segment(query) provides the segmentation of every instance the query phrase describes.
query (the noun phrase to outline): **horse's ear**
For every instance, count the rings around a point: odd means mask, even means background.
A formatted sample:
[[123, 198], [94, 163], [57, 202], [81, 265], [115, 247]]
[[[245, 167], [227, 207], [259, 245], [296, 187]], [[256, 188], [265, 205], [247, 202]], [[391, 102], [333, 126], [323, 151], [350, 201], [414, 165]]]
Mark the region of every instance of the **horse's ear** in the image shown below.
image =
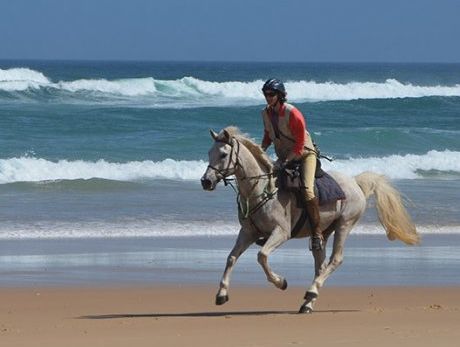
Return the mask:
[[214, 140], [217, 140], [218, 134], [212, 130], [210, 130], [210, 133]]
[[231, 136], [227, 130], [224, 130], [223, 133], [225, 138], [225, 142], [229, 144], [231, 143]]

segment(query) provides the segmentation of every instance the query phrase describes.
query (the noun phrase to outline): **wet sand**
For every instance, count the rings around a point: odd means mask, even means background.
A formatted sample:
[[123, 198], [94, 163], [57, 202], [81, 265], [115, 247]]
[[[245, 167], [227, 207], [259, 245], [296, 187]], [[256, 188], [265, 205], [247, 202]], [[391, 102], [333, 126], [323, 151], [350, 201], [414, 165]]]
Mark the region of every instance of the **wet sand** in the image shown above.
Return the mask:
[[[170, 237], [166, 238], [74, 239], [0, 240], [0, 287], [25, 287], [30, 286], [47, 287], [77, 287], [96, 286], [103, 287], [125, 285], [142, 287], [164, 283], [173, 283], [184, 286], [199, 285], [214, 287], [218, 284], [225, 266], [226, 259], [237, 237]], [[390, 242], [383, 233], [378, 236], [364, 235], [350, 235], [345, 247], [344, 262], [330, 277], [325, 284], [326, 289], [333, 286], [377, 286], [460, 286], [460, 254], [458, 250], [460, 235], [424, 235], [420, 246], [410, 247], [400, 242]], [[304, 287], [310, 284], [314, 275], [313, 257], [307, 248], [307, 239], [289, 241], [271, 255], [269, 261], [275, 271], [286, 278], [291, 287]], [[258, 246], [252, 246], [239, 260], [233, 272], [232, 285], [269, 287], [257, 259]], [[331, 252], [329, 244], [327, 252], [329, 257]]]

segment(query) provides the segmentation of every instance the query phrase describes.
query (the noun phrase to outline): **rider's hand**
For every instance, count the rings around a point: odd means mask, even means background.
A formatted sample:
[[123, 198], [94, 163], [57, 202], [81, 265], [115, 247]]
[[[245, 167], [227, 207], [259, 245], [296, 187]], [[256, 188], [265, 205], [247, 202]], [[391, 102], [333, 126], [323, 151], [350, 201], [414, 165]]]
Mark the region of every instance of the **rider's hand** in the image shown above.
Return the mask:
[[278, 168], [280, 171], [285, 169], [289, 162], [290, 161], [286, 160], [284, 161], [279, 163]]

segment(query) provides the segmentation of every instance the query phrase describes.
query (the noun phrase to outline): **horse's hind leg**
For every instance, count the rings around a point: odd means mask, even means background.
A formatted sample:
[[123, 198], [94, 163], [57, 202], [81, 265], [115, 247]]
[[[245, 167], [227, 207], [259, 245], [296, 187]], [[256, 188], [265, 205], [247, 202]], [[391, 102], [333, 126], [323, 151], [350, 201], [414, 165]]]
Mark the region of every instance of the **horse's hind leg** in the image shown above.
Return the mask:
[[[325, 270], [326, 266], [325, 264], [326, 254], [327, 238], [325, 238], [324, 244], [321, 250], [313, 250], [314, 261], [315, 265], [315, 280]], [[312, 313], [314, 304], [318, 295], [317, 289], [316, 292], [312, 285], [312, 287], [306, 293], [304, 297], [306, 300], [299, 310], [299, 313]]]
[[287, 288], [287, 281], [282, 277], [278, 275], [272, 270], [268, 264], [268, 256], [276, 249], [282, 244], [288, 240], [288, 237], [279, 231], [277, 233], [275, 230], [267, 240], [263, 247], [258, 253], [258, 261], [262, 267], [267, 277], [267, 280], [272, 283], [278, 288], [284, 290]]
[[221, 305], [225, 303], [229, 300], [228, 293], [228, 289], [230, 284], [230, 280], [233, 268], [237, 261], [240, 256], [254, 243], [254, 239], [252, 235], [246, 232], [241, 228], [234, 246], [232, 250], [228, 256], [226, 265], [220, 284], [218, 292], [216, 296], [216, 305]]
[[328, 264], [325, 268], [320, 264], [321, 258], [315, 258], [315, 278], [311, 286], [305, 294], [305, 300], [298, 313], [311, 313], [316, 300], [319, 294], [319, 290], [327, 279], [343, 262], [343, 250], [345, 241], [357, 220], [353, 220], [342, 223], [337, 223], [336, 231], [335, 232], [332, 253]]

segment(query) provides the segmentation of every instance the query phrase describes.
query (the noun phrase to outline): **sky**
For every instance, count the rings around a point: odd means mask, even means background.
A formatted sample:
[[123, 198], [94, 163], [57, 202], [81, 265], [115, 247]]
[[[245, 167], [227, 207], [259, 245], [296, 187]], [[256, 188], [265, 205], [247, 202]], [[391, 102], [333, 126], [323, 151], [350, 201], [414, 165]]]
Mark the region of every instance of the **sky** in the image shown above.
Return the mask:
[[460, 0], [0, 0], [0, 59], [144, 60], [163, 61], [244, 61], [329, 62], [460, 62]]

